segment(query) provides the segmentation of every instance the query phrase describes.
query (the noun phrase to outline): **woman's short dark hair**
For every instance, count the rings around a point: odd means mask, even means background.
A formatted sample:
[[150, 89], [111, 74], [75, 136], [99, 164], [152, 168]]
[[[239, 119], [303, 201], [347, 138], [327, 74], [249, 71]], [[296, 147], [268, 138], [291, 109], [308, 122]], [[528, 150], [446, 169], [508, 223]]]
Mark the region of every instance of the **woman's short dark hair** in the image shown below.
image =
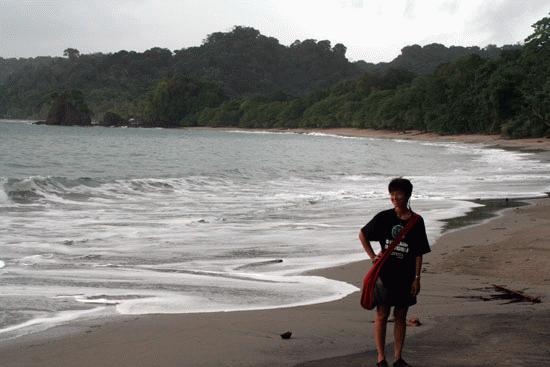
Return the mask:
[[411, 182], [407, 179], [400, 177], [399, 178], [395, 178], [391, 180], [388, 186], [388, 190], [390, 193], [395, 191], [399, 191], [404, 192], [409, 198], [412, 194], [413, 186]]

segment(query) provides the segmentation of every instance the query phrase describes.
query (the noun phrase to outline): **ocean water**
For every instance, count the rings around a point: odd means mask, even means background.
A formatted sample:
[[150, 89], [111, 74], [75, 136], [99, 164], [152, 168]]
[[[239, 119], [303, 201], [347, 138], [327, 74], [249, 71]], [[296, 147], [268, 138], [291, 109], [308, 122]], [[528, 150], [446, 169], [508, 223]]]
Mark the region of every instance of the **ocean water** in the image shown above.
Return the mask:
[[477, 205], [468, 199], [541, 196], [550, 189], [550, 165], [531, 153], [521, 153], [477, 145], [338, 137], [330, 135], [231, 131], [60, 127], [33, 125], [27, 122], [2, 120], [0, 130], [0, 340], [43, 329], [78, 318], [99, 317], [127, 314], [207, 312], [274, 308], [336, 300], [358, 290], [350, 284], [302, 274], [308, 270], [352, 262], [366, 258], [357, 239], [358, 230], [379, 210], [390, 207], [386, 186], [391, 177], [408, 176], [415, 186], [412, 207], [424, 216], [432, 243], [440, 234], [444, 219], [463, 215]]

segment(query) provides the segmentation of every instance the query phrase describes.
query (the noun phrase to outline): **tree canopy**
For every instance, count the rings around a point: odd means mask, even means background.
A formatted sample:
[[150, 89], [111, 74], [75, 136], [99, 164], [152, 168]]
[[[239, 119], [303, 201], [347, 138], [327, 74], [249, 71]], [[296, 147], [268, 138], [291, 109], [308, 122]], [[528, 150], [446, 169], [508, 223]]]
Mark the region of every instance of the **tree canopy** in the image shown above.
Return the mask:
[[74, 60], [80, 57], [80, 51], [76, 49], [72, 48], [68, 48], [64, 50], [63, 55], [65, 57], [69, 58], [70, 60]]
[[[294, 97], [303, 96], [342, 81], [358, 79], [365, 72], [383, 72], [391, 68], [399, 68], [417, 73], [432, 72], [439, 63], [452, 61], [457, 48], [439, 45], [437, 55], [423, 50], [431, 48], [426, 46], [420, 49], [421, 57], [414, 53], [402, 54], [391, 63], [370, 64], [363, 62], [350, 62], [346, 56], [346, 47], [342, 44], [331, 45], [329, 40], [297, 40], [288, 46], [281, 45], [277, 39], [263, 35], [252, 27], [237, 26], [229, 32], [215, 32], [206, 37], [202, 45], [173, 51], [156, 47], [141, 53], [123, 50], [107, 54], [82, 54], [75, 48], [66, 48], [63, 53], [65, 57], [40, 57], [25, 59], [0, 59], [0, 116], [26, 118], [44, 118], [48, 109], [48, 100], [44, 97], [55, 91], [78, 89], [83, 92], [90, 106], [99, 117], [109, 110], [124, 115], [137, 115], [148, 94], [152, 92], [159, 81], [177, 77], [183, 77], [212, 82], [220, 86], [224, 94], [233, 98], [251, 97], [281, 92]], [[429, 61], [420, 64], [419, 57]], [[463, 48], [465, 53], [474, 52], [470, 49]]]

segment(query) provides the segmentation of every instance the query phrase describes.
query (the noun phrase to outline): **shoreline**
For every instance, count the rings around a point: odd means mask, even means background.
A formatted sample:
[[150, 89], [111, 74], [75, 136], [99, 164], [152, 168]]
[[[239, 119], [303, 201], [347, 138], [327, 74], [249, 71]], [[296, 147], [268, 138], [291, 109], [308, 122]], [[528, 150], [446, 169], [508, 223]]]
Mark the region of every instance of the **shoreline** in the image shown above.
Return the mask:
[[413, 130], [408, 130], [403, 132], [388, 130], [360, 129], [356, 128], [306, 128], [284, 129], [268, 128], [264, 129], [260, 128], [255, 129], [234, 127], [185, 127], [181, 129], [200, 130], [258, 132], [288, 133], [305, 134], [316, 133], [348, 137], [356, 137], [382, 139], [391, 139], [414, 140], [428, 142], [448, 142], [472, 144], [480, 144], [508, 149], [518, 150], [525, 152], [545, 152], [550, 151], [550, 138], [531, 138], [507, 139], [499, 135], [473, 134], [447, 135], [442, 135], [435, 133], [424, 132]]
[[[359, 292], [339, 300], [320, 304], [268, 310], [193, 314], [167, 314], [120, 317], [110, 321], [88, 320], [72, 326], [58, 327], [41, 335], [24, 336], [0, 347], [0, 358], [10, 366], [92, 366], [171, 366], [178, 365], [201, 366], [324, 366], [369, 364], [375, 358], [371, 324], [374, 314], [359, 307]], [[522, 316], [528, 315], [539, 324], [550, 325], [550, 306], [545, 302], [550, 296], [550, 278], [540, 277], [550, 260], [543, 247], [530, 261], [539, 261], [538, 265], [510, 275], [503, 266], [509, 260], [505, 253], [493, 251], [507, 246], [510, 235], [545, 240], [544, 234], [550, 235], [550, 198], [525, 199], [530, 205], [496, 210], [496, 217], [466, 227], [445, 232], [432, 246], [432, 252], [426, 256], [419, 304], [410, 309], [409, 318], [418, 316], [423, 326], [409, 328], [404, 357], [415, 365], [425, 365], [442, 353], [446, 355], [445, 366], [485, 366], [484, 360], [472, 359], [470, 365], [452, 355], [456, 343], [443, 343], [448, 349], [440, 350], [441, 339], [450, 328], [460, 328], [466, 325], [481, 332], [482, 326], [494, 324], [494, 328], [482, 331], [488, 335], [499, 332], [503, 319], [509, 330], [521, 329], [526, 321]], [[521, 303], [505, 305], [500, 301], [483, 302], [475, 298], [491, 293], [490, 285], [500, 282], [514, 289], [528, 288], [526, 292], [542, 296], [544, 302], [534, 305]], [[308, 273], [348, 282], [359, 287], [369, 264], [368, 260], [353, 263]], [[490, 351], [491, 344], [484, 348], [482, 343], [472, 342], [484, 357], [496, 358], [503, 353], [502, 347]], [[548, 344], [548, 335], [524, 334], [541, 345]], [[526, 248], [519, 248], [513, 266], [519, 266], [525, 259]], [[484, 263], [492, 253], [499, 253], [500, 264]], [[278, 335], [286, 331], [293, 331], [291, 340], [282, 340]], [[523, 345], [517, 336], [502, 343]], [[543, 359], [545, 351], [541, 350], [535, 357]], [[388, 343], [392, 337], [391, 324], [388, 330]], [[434, 346], [433, 350], [425, 348], [426, 343]], [[472, 246], [472, 240], [484, 248]], [[481, 248], [483, 255], [473, 256]], [[445, 335], [452, 340], [457, 335]], [[525, 240], [518, 243], [533, 243]], [[534, 222], [537, 230], [531, 228]], [[472, 264], [469, 258], [477, 260]]]
[[[241, 131], [250, 132], [258, 132], [293, 133], [300, 134], [317, 133], [348, 137], [357, 137], [383, 139], [392, 139], [413, 140], [431, 142], [449, 142], [473, 144], [480, 144], [528, 152], [543, 152], [550, 151], [550, 137], [528, 138], [506, 138], [500, 135], [482, 134], [464, 134], [446, 135], [430, 132], [425, 132], [417, 130], [406, 130], [404, 131], [365, 129], [347, 127], [335, 128], [252, 128], [230, 127], [226, 126], [218, 127], [196, 126], [198, 127], [181, 127], [177, 129], [196, 130]], [[26, 120], [0, 119], [0, 120], [36, 123], [36, 120]], [[161, 127], [154, 127], [157, 128], [166, 129]]]

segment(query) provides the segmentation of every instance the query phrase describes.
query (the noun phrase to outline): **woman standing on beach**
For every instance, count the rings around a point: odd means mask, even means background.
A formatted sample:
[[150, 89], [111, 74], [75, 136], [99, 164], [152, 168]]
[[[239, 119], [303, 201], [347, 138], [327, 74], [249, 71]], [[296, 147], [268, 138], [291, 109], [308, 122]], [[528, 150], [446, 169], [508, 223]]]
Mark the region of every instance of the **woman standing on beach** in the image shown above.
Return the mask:
[[[378, 358], [377, 366], [383, 367], [388, 366], [385, 356], [385, 342], [387, 321], [392, 307], [394, 307], [394, 354], [395, 358], [394, 367], [405, 367], [410, 366], [401, 356], [406, 330], [406, 319], [408, 308], [416, 303], [416, 297], [420, 290], [420, 279], [422, 263], [422, 256], [430, 251], [423, 219], [420, 217], [403, 239], [392, 252], [382, 268], [374, 290], [374, 298], [376, 306], [376, 316], [374, 324], [374, 332]], [[382, 253], [399, 234], [414, 214], [411, 209], [409, 203], [413, 187], [409, 180], [402, 178], [395, 178], [390, 183], [388, 187], [393, 208], [379, 212], [360, 231], [359, 238], [363, 247], [373, 262], [379, 259]], [[382, 252], [376, 255], [369, 241], [379, 241]]]

